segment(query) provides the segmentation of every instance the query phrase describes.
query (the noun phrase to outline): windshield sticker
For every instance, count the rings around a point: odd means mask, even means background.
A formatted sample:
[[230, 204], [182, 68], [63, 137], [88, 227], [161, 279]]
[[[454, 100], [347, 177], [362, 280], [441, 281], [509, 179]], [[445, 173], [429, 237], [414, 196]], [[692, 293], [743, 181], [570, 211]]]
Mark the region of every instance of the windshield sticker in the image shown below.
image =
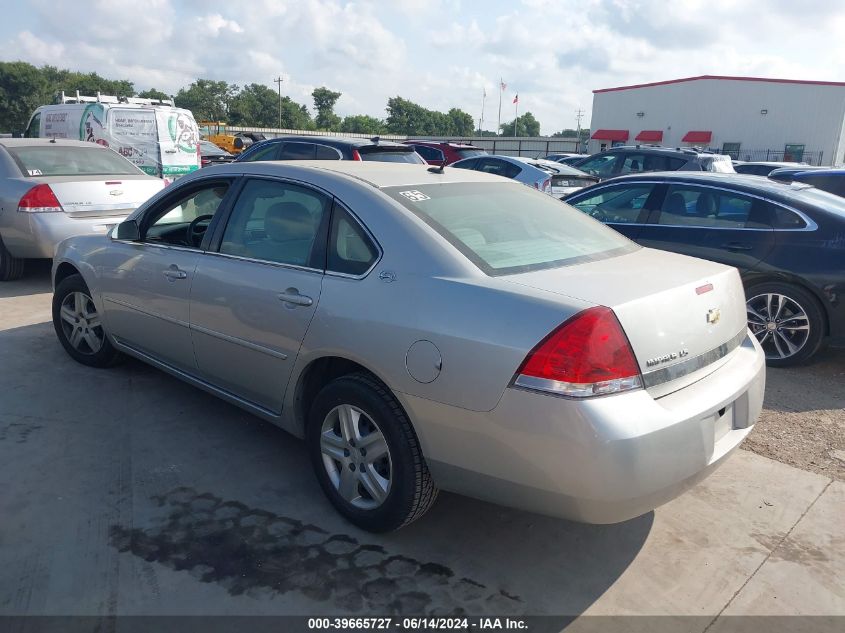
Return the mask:
[[31, 176], [41, 176], [43, 175], [41, 170], [39, 169], [29, 169], [28, 171], [28, 175]]
[[399, 194], [414, 202], [418, 202], [431, 199], [430, 197], [417, 190], [411, 190], [409, 191], [405, 191], [399, 192]]

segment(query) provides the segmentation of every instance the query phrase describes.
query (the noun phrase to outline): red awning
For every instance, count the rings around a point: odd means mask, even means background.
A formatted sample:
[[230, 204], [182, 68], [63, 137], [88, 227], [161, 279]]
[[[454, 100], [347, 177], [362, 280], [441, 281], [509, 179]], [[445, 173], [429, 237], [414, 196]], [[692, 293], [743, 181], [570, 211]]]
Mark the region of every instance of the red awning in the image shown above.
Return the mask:
[[642, 130], [635, 138], [636, 141], [657, 142], [661, 142], [663, 138], [663, 130]]
[[689, 143], [710, 143], [712, 136], [712, 131], [690, 131], [682, 138], [682, 142]]
[[627, 141], [629, 137], [629, 130], [618, 130], [600, 129], [592, 134], [591, 139], [596, 140], [619, 141]]

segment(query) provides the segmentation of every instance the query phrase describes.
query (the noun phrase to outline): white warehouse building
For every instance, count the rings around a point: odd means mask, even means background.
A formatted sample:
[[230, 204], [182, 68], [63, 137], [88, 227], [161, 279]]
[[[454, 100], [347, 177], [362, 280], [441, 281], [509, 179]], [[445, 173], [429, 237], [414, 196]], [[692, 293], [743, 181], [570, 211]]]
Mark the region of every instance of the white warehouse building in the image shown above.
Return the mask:
[[595, 153], [616, 145], [657, 144], [669, 147], [701, 147], [728, 154], [738, 160], [801, 161], [817, 165], [843, 165], [845, 161], [845, 82], [810, 81], [707, 75], [645, 84], [594, 90], [589, 151]]

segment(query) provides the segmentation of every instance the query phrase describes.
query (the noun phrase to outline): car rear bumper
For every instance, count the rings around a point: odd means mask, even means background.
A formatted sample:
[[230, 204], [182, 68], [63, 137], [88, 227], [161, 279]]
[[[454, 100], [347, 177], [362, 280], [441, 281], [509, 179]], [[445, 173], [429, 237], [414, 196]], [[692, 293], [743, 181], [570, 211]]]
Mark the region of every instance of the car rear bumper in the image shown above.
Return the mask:
[[614, 523], [638, 516], [676, 497], [712, 472], [748, 435], [762, 408], [765, 379], [764, 355], [753, 337], [748, 337], [723, 366], [691, 385], [656, 400], [644, 390], [580, 401], [508, 387], [494, 411], [478, 413], [400, 394], [414, 422], [435, 481], [441, 488], [509, 506], [590, 523]]
[[17, 212], [13, 222], [2, 228], [3, 241], [12, 255], [19, 258], [53, 258], [58, 244], [66, 238], [81, 235], [101, 235], [106, 233], [114, 226], [124, 220], [126, 216], [88, 217], [73, 217], [63, 213], [23, 213]]

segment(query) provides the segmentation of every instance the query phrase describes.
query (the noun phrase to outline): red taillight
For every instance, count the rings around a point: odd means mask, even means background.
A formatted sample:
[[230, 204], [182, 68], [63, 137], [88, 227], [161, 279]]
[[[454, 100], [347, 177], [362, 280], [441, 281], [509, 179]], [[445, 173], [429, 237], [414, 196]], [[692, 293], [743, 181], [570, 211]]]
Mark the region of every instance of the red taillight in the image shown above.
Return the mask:
[[545, 180], [544, 180], [542, 184], [542, 191], [548, 193], [551, 191], [551, 179], [549, 178]]
[[352, 149], [352, 160], [358, 161], [362, 161], [362, 158], [360, 154], [357, 149]]
[[517, 373], [515, 384], [519, 386], [562, 394], [574, 397], [583, 397], [620, 392], [641, 387], [642, 383], [639, 369], [629, 342], [618, 320], [612, 310], [602, 305], [578, 313], [553, 331], [530, 352]]
[[23, 212], [35, 213], [48, 212], [62, 212], [63, 208], [49, 185], [45, 184], [39, 184], [28, 191], [21, 199], [18, 206], [18, 211]]

